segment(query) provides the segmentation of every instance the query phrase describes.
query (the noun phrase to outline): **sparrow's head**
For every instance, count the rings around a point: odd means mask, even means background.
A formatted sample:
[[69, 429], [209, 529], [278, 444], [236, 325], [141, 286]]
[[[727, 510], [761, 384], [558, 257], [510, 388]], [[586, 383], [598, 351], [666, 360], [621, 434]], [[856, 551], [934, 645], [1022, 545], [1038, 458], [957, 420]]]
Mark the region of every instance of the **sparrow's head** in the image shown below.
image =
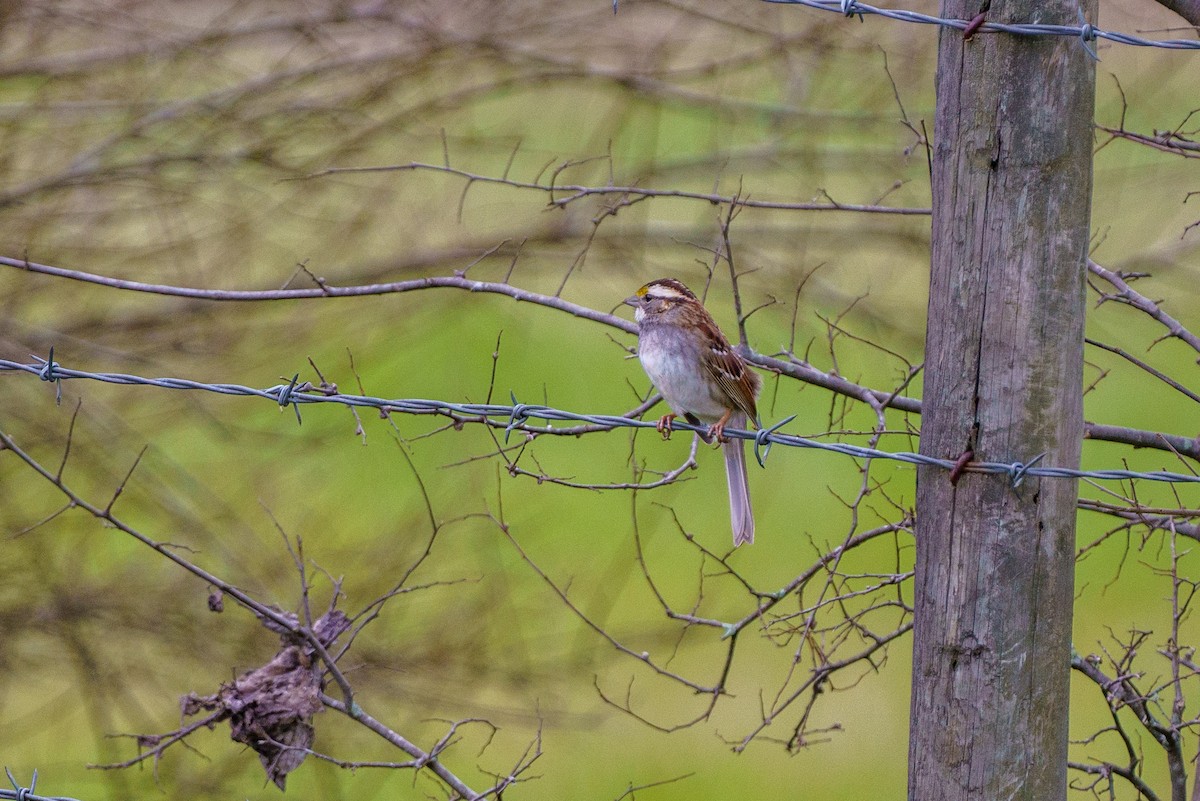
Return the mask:
[[624, 304], [634, 307], [636, 320], [640, 323], [646, 318], [669, 313], [675, 309], [698, 305], [698, 299], [683, 283], [673, 278], [661, 278], [650, 282], [640, 288], [635, 295], [625, 299]]

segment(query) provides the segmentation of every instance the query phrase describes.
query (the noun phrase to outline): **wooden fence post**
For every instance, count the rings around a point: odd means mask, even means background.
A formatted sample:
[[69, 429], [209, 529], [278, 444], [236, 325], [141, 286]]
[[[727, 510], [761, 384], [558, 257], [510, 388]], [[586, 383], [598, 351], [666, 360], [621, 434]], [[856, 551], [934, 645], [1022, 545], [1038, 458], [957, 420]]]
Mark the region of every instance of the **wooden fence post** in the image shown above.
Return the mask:
[[[980, 32], [965, 42], [961, 33], [944, 28], [940, 34], [934, 135], [932, 264], [924, 380], [921, 453], [953, 460], [969, 449], [977, 460], [1025, 463], [1044, 452], [1044, 466], [1078, 467], [1082, 436], [1082, 376], [1086, 254], [1089, 241], [1095, 65], [1079, 39]], [[985, 799], [1060, 801], [1065, 798], [1077, 483], [1071, 480], [1026, 478], [1014, 489], [1008, 476], [965, 473], [953, 484], [944, 470], [922, 466], [918, 471], [914, 650], [909, 789], [910, 801]], [[1097, 0], [992, 0], [988, 21], [1078, 24], [1080, 8], [1094, 21]], [[940, 17], [971, 19], [980, 11], [981, 0], [942, 0]]]

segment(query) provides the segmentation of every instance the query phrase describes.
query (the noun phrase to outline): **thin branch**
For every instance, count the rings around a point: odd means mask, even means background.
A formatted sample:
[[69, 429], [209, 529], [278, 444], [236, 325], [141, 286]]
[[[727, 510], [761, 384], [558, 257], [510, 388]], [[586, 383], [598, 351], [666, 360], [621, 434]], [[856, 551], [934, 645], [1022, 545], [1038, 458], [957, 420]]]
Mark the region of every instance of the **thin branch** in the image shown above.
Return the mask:
[[931, 212], [929, 208], [911, 207], [893, 207], [870, 204], [852, 204], [830, 201], [825, 203], [758, 200], [718, 194], [669, 189], [655, 189], [632, 186], [595, 186], [518, 181], [506, 176], [500, 177], [478, 174], [442, 164], [412, 162], [405, 164], [359, 167], [333, 167], [315, 172], [296, 180], [306, 180], [341, 174], [402, 172], [407, 171], [431, 171], [449, 174], [465, 179], [469, 183], [489, 183], [547, 193], [550, 197], [548, 206], [561, 208], [583, 198], [602, 195], [649, 198], [671, 198], [700, 201], [716, 205], [728, 205], [740, 208], [791, 211], [833, 211], [910, 216], [928, 216]]
[[516, 300], [554, 308], [582, 318], [600, 322], [630, 333], [636, 333], [637, 327], [633, 322], [552, 296], [533, 292], [505, 283], [476, 281], [460, 276], [429, 277], [387, 283], [340, 287], [324, 282], [319, 286], [305, 289], [237, 290], [206, 289], [147, 283], [120, 279], [0, 256], [0, 265], [123, 290], [212, 301], [239, 302], [254, 302], [327, 297], [334, 298], [359, 297], [440, 288], [449, 288], [473, 292], [500, 294]]
[[1168, 337], [1178, 338], [1200, 354], [1200, 337], [1190, 331], [1176, 319], [1167, 313], [1156, 303], [1137, 292], [1124, 280], [1126, 276], [1107, 269], [1089, 258], [1088, 263], [1089, 271], [1105, 280], [1116, 289], [1116, 293], [1102, 293], [1100, 303], [1111, 300], [1127, 304], [1143, 312], [1166, 328]]
[[[126, 290], [215, 301], [249, 302], [309, 298], [356, 297], [442, 288], [504, 295], [519, 301], [549, 307], [632, 334], [636, 334], [636, 323], [552, 296], [525, 290], [507, 283], [474, 281], [460, 276], [441, 276], [378, 284], [338, 287], [325, 283], [313, 289], [223, 290], [192, 288], [130, 281], [0, 256], [0, 265]], [[870, 398], [886, 407], [920, 415], [922, 405], [919, 399], [862, 386], [831, 372], [822, 371], [794, 357], [785, 360], [748, 350], [742, 354], [755, 365], [852, 398], [865, 401]], [[1085, 422], [1085, 437], [1172, 452], [1200, 461], [1200, 440], [1164, 433], [1089, 422]], [[1167, 327], [1169, 335], [1185, 341], [1200, 354], [1200, 339], [1155, 304], [1134, 291], [1117, 275], [1089, 260], [1089, 268], [1118, 288], [1119, 294], [1113, 296], [1142, 310]], [[580, 427], [576, 429], [539, 429], [540, 433], [573, 435], [600, 428]], [[457, 422], [481, 422], [479, 418], [448, 414]]]

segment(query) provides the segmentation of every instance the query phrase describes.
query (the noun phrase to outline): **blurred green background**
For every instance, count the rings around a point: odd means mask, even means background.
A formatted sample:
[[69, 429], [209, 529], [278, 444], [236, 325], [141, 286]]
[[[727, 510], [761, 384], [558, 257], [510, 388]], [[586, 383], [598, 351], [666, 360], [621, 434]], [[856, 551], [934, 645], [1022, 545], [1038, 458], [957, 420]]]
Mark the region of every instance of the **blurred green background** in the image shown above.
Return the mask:
[[[776, 200], [928, 207], [928, 166], [920, 132], [932, 134], [934, 30], [764, 3], [624, 2], [616, 16], [607, 2], [130, 3], [10, 3], [0, 7], [0, 255], [131, 280], [224, 290], [312, 286], [309, 274], [343, 286], [468, 272], [608, 312], [645, 281], [668, 274], [703, 288], [727, 209], [703, 201], [657, 197], [616, 208], [610, 194], [549, 208], [547, 193], [426, 170], [313, 174], [336, 168], [428, 163], [513, 182], [633, 186]], [[678, 611], [733, 622], [756, 608], [745, 587], [687, 540], [724, 554], [730, 534], [720, 457], [704, 448], [687, 480], [641, 493], [573, 489], [506, 472], [494, 433], [429, 417], [359, 415], [335, 406], [305, 407], [303, 426], [265, 401], [69, 380], [56, 407], [52, 388], [25, 374], [0, 373], [0, 429], [54, 471], [79, 405], [63, 480], [102, 507], [146, 448], [115, 510], [123, 520], [267, 603], [298, 610], [300, 581], [279, 530], [303, 542], [321, 609], [337, 577], [351, 613], [388, 590], [427, 548], [431, 516], [442, 524], [433, 550], [408, 583], [431, 586], [392, 599], [342, 662], [367, 712], [428, 749], [455, 719], [480, 718], [443, 759], [477, 789], [508, 773], [540, 729], [542, 755], [509, 797], [614, 799], [632, 787], [679, 778], [637, 794], [651, 798], [898, 797], [905, 791], [909, 639], [836, 676], [814, 700], [801, 747], [788, 746], [810, 697], [803, 694], [760, 731], [767, 710], [808, 678], [815, 644], [836, 657], [857, 647], [828, 608], [816, 641], [750, 628], [739, 637], [726, 696], [706, 718], [667, 734], [614, 707], [623, 704], [663, 729], [696, 720], [707, 700], [618, 651], [560, 600], [501, 532], [497, 519], [587, 619], [631, 649], [706, 687], [720, 677], [727, 648], [716, 630], [667, 620], [655, 589]], [[38, 768], [42, 792], [79, 797], [276, 798], [253, 753], [229, 741], [227, 726], [199, 732], [154, 763], [125, 770], [88, 769], [135, 756], [134, 741], [112, 735], [174, 730], [179, 696], [204, 693], [271, 658], [278, 640], [235, 604], [211, 614], [206, 586], [148, 549], [65, 504], [56, 489], [8, 453], [0, 454], [0, 759], [22, 779]], [[648, 390], [628, 334], [541, 306], [447, 289], [357, 298], [224, 304], [138, 294], [0, 267], [0, 359], [49, 353], [66, 367], [269, 387], [315, 365], [344, 391], [394, 398], [543, 403], [579, 412], [624, 413]], [[891, 214], [744, 209], [729, 228], [755, 348], [770, 355], [787, 351], [860, 384], [891, 391], [922, 358], [929, 218]], [[870, 496], [848, 510], [864, 479], [858, 463], [827, 453], [775, 448], [765, 471], [751, 468], [759, 542], [731, 557], [741, 579], [760, 592], [776, 591], [853, 533], [900, 520], [913, 503], [913, 470], [889, 463], [870, 466]], [[1195, 330], [1199, 282], [1195, 162], [1097, 134], [1093, 257], [1111, 269], [1149, 271], [1138, 287]], [[1169, 539], [1120, 530], [1079, 562], [1075, 648], [1115, 651], [1131, 629], [1151, 631], [1137, 666], [1154, 687], [1170, 668], [1154, 651], [1170, 636]], [[1196, 125], [1196, 55], [1100, 44], [1097, 122], [1143, 132]], [[667, 471], [685, 460], [689, 443], [620, 431], [577, 438], [539, 437], [520, 456], [523, 469], [587, 484], [632, 482], [635, 466]], [[1108, 353], [1088, 350], [1088, 420], [1186, 435], [1196, 433], [1195, 405]], [[768, 423], [796, 413], [788, 432], [866, 444], [873, 413], [817, 387], [767, 376], [761, 408]], [[367, 767], [352, 772], [312, 757], [288, 779], [294, 798], [416, 798], [442, 795], [429, 776]], [[1197, 387], [1195, 356], [1173, 341], [1145, 351], [1164, 331], [1131, 309], [1105, 303], [1089, 319], [1089, 335], [1145, 358], [1186, 385]], [[402, 753], [329, 711], [317, 717], [315, 750], [348, 761], [403, 761]], [[912, 568], [913, 538], [902, 531], [853, 552], [840, 566], [851, 590]], [[1179, 22], [1151, 1], [1104, 3], [1101, 27], [1158, 33]], [[1086, 442], [1085, 466], [1186, 469], [1167, 454]], [[1072, 731], [1081, 741], [1111, 722], [1099, 691], [1076, 680]], [[881, 448], [915, 451], [919, 418], [890, 413]], [[717, 266], [707, 304], [728, 333], [734, 324], [727, 268]], [[1200, 508], [1195, 489], [1138, 486], [1147, 504]], [[1120, 759], [1119, 742], [1105, 736], [1073, 747], [1076, 760]], [[1081, 548], [1119, 524], [1081, 512]], [[1161, 755], [1145, 737], [1147, 781], [1166, 792]], [[859, 612], [882, 596], [912, 601], [910, 583], [846, 602]], [[894, 607], [865, 620], [881, 635], [906, 620]], [[821, 580], [774, 610], [788, 615], [816, 598]], [[1189, 618], [1180, 643], [1196, 641]]]

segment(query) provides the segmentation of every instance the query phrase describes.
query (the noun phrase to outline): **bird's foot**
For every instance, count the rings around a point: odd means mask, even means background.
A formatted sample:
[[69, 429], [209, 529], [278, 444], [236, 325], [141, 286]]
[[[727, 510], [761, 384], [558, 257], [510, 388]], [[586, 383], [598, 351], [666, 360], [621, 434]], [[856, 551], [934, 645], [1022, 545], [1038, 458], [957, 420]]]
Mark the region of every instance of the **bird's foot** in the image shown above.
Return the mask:
[[718, 421], [708, 428], [708, 435], [709, 439], [719, 444], [727, 441], [724, 435], [724, 430], [732, 414], [732, 410], [727, 410]]
[[678, 415], [671, 413], [660, 418], [656, 425], [656, 429], [662, 436], [664, 440], [669, 439], [673, 429], [672, 422]]

